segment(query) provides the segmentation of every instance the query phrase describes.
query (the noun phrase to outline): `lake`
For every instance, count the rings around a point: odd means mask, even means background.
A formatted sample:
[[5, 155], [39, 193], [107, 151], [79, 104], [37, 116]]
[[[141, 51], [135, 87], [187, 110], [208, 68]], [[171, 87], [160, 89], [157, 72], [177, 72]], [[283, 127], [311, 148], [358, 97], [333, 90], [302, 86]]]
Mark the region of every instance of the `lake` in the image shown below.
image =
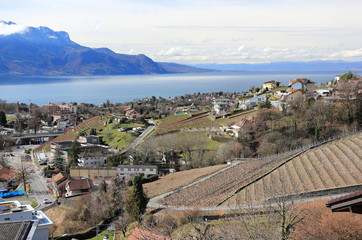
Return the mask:
[[[237, 92], [246, 91], [252, 86], [261, 86], [263, 82], [271, 80], [281, 81], [285, 86], [289, 80], [297, 78], [308, 78], [316, 82], [316, 85], [320, 83], [332, 80], [337, 73], [284, 73], [272, 72], [268, 73], [264, 72], [260, 73], [250, 72], [213, 72], [211, 73], [184, 74], [146, 75], [108, 76], [90, 76], [60, 77], [36, 77], [20, 78], [12, 77], [11, 81], [4, 81], [7, 83], [0, 86], [0, 98], [10, 102], [34, 103], [38, 105], [42, 105], [51, 102], [65, 102], [90, 103], [99, 104], [109, 100], [113, 103], [119, 103], [153, 96], [166, 98], [183, 95], [187, 93], [206, 92], [216, 92], [220, 91], [229, 92]], [[35, 81], [38, 83], [32, 84], [27, 84], [23, 82]]]

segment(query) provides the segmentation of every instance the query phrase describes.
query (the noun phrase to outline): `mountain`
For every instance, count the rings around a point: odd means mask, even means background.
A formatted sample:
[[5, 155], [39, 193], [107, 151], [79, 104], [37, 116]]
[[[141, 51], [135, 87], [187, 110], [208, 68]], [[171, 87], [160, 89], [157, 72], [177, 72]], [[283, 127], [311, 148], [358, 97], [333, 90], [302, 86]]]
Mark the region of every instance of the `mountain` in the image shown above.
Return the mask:
[[193, 67], [168, 63], [158, 63], [143, 54], [137, 55], [118, 54], [107, 48], [91, 48], [79, 45], [71, 40], [68, 33], [61, 31], [57, 32], [45, 27], [36, 27], [38, 28], [24, 26], [11, 22], [0, 21], [0, 75], [116, 75], [139, 74], [164, 74], [169, 73], [202, 72], [211, 71], [206, 69], [200, 69]]
[[249, 64], [242, 63], [240, 64], [200, 64], [194, 65], [195, 67], [215, 69], [221, 71], [252, 71], [263, 72], [272, 71], [295, 72], [308, 72], [317, 71], [340, 72], [346, 72], [350, 71], [357, 72], [362, 72], [362, 62], [333, 61], [311, 61], [309, 62], [277, 62], [271, 63]]

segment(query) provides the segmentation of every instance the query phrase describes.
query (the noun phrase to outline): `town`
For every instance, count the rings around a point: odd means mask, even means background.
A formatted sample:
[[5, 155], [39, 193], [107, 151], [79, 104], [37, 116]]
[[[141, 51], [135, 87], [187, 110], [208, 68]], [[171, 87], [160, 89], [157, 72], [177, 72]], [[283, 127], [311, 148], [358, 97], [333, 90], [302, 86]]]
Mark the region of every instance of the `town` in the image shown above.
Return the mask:
[[[362, 236], [360, 227], [362, 208], [362, 133], [362, 78], [355, 73], [347, 72], [317, 86], [312, 79], [300, 78], [284, 83], [274, 80], [265, 81], [262, 86], [253, 86], [246, 92], [228, 92], [196, 93], [167, 98], [152, 96], [127, 103], [114, 103], [107, 101], [98, 106], [90, 103], [49, 103], [41, 106], [31, 103], [10, 103], [0, 99], [0, 136], [1, 226], [22, 235], [23, 239], [74, 239], [120, 239], [234, 239], [233, 236], [248, 235], [252, 239], [277, 239], [282, 231], [282, 239], [304, 239], [305, 234], [310, 234], [311, 239], [340, 239], [345, 235], [358, 236], [344, 239], [357, 239]], [[328, 228], [332, 223], [335, 229]]]

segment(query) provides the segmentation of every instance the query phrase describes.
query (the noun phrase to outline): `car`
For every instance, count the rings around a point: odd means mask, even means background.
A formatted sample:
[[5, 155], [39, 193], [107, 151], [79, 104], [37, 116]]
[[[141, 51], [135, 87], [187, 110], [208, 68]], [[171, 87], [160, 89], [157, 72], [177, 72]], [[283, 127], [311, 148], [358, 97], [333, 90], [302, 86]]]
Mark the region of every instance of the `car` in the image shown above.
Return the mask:
[[44, 198], [43, 201], [44, 204], [48, 204], [52, 202], [47, 198]]

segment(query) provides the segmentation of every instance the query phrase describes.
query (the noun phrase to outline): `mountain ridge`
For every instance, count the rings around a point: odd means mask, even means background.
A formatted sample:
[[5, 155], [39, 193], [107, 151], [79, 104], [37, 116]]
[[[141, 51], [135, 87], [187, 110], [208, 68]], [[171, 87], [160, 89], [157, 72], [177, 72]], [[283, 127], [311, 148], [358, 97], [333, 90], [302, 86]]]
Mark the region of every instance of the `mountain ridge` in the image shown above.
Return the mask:
[[213, 70], [203, 69], [199, 69], [194, 67], [177, 64], [171, 69], [168, 64], [160, 64], [143, 54], [135, 55], [130, 55], [117, 53], [107, 48], [94, 48], [86, 47], [72, 41], [67, 32], [61, 31], [54, 31], [47, 27], [26, 27], [10, 22], [0, 21], [0, 75], [26, 75], [30, 76], [39, 75], [119, 75], [146, 74], [162, 74], [173, 73], [196, 72], [207, 72]]

